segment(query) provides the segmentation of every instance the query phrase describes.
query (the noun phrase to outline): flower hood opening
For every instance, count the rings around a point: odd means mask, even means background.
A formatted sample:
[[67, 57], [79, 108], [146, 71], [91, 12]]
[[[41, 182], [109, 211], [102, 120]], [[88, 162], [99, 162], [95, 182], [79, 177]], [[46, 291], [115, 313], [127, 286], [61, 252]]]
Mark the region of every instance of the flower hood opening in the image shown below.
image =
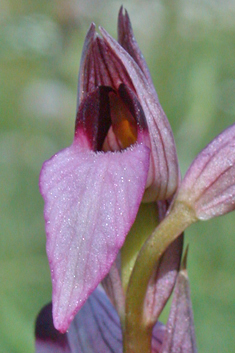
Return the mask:
[[[81, 103], [77, 115], [75, 127], [75, 143], [80, 141], [82, 137], [84, 142], [85, 147], [89, 148], [94, 151], [119, 151], [131, 146], [137, 142], [140, 143], [144, 142], [146, 146], [150, 146], [148, 135], [147, 124], [143, 110], [136, 96], [125, 84], [121, 84], [117, 91], [108, 86], [100, 86], [91, 92], [88, 93]], [[87, 141], [83, 139], [86, 135]]]

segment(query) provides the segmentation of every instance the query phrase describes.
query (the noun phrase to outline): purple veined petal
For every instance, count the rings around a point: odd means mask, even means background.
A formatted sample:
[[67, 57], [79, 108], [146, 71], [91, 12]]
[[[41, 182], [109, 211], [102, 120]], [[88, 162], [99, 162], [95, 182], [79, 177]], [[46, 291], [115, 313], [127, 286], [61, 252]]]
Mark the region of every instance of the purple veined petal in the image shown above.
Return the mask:
[[71, 349], [71, 353], [86, 353], [90, 352], [95, 353], [122, 353], [122, 333], [120, 321], [117, 313], [105, 294], [100, 289], [96, 289], [88, 299], [85, 304], [75, 317], [75, 318], [70, 327], [68, 333], [68, 339]]
[[[78, 81], [78, 86], [77, 107], [77, 111], [81, 102], [84, 97], [84, 93], [86, 94], [87, 90], [84, 89], [85, 85], [86, 87], [86, 82], [90, 81], [93, 77], [94, 79], [94, 73], [93, 75], [91, 71], [95, 69], [90, 66], [88, 71], [85, 66], [89, 66], [90, 62], [88, 64], [86, 59], [92, 49], [92, 45], [95, 37], [96, 36], [95, 25], [96, 24], [92, 23], [89, 29], [84, 42], [81, 59], [79, 72]], [[89, 71], [89, 77], [88, 79], [87, 75]]]
[[124, 318], [125, 312], [125, 295], [123, 289], [121, 277], [121, 256], [120, 251], [110, 270], [107, 276], [103, 279], [102, 284], [103, 287], [113, 306], [114, 306], [118, 313], [120, 317]]
[[145, 299], [145, 306], [144, 311], [145, 321], [152, 325], [157, 321], [159, 316], [164, 308], [173, 290], [179, 270], [181, 259], [183, 244], [183, 233], [169, 246], [161, 258], [153, 275], [149, 283]]
[[135, 219], [145, 188], [149, 164], [149, 149], [141, 144], [136, 144], [121, 152], [94, 152], [80, 146], [82, 139], [76, 140], [70, 147], [63, 150], [44, 163], [40, 177], [40, 190], [45, 202], [44, 214], [46, 222], [47, 244], [47, 253], [51, 270], [53, 293], [53, 315], [55, 327], [62, 332], [66, 331], [75, 314], [81, 307], [91, 293], [108, 273], [122, 245], [129, 230]]
[[86, 36], [84, 44], [83, 49], [79, 73], [78, 87], [77, 111], [80, 104], [87, 94], [88, 93], [94, 91], [97, 87], [102, 86], [112, 87], [112, 89], [118, 90], [119, 85], [123, 83], [127, 86], [132, 88], [132, 82], [125, 68], [122, 64], [115, 60], [115, 57], [111, 57], [107, 51], [108, 47], [101, 37], [98, 34], [95, 30], [95, 26], [96, 25], [92, 24]]
[[75, 139], [79, 139], [79, 144], [85, 146], [89, 149], [95, 151], [101, 151], [103, 146], [104, 140], [107, 134], [111, 124], [111, 120], [110, 115], [108, 111], [109, 104], [109, 100], [108, 95], [111, 89], [110, 87], [106, 87], [100, 86], [91, 92], [87, 93], [86, 97], [81, 103], [78, 110], [76, 118], [75, 127]]
[[137, 64], [143, 73], [147, 81], [149, 86], [151, 87], [153, 95], [155, 95], [155, 98], [158, 102], [158, 97], [154, 87], [148, 67], [141, 51], [135, 39], [130, 19], [128, 13], [126, 9], [123, 9], [123, 6], [121, 6], [118, 17], [118, 41], [121, 46], [125, 49], [134, 60]]
[[144, 199], [146, 201], [162, 200], [171, 197], [175, 192], [178, 186], [178, 180], [179, 176], [178, 163], [173, 134], [170, 125], [162, 108], [157, 100], [155, 91], [148, 83], [142, 71], [134, 60], [122, 46], [116, 41], [102, 28], [100, 28], [103, 40], [107, 48], [102, 50], [103, 60], [109, 63], [109, 67], [110, 75], [113, 76], [120, 73], [120, 69], [123, 68], [126, 70], [126, 77], [130, 79], [131, 83], [124, 82], [129, 87], [133, 86], [136, 94], [143, 109], [147, 122], [151, 145], [151, 153], [150, 168], [147, 187]]
[[[157, 321], [159, 316], [164, 308], [173, 290], [179, 272], [181, 260], [183, 245], [184, 237], [182, 233], [175, 241], [173, 241], [162, 256], [159, 261], [156, 265], [156, 270], [155, 270], [149, 283], [145, 299], [145, 304], [144, 313], [146, 322], [152, 325]], [[158, 208], [159, 222], [165, 218], [168, 209], [171, 201], [157, 201]]]
[[203, 149], [195, 159], [188, 170], [183, 180], [176, 200], [178, 200], [185, 203], [195, 210], [195, 214], [198, 219], [205, 220], [227, 213], [235, 209], [235, 125], [232, 125], [215, 138], [214, 140]]
[[[122, 333], [120, 321], [117, 313], [105, 294], [101, 290], [97, 288], [91, 295], [77, 314], [72, 322], [68, 331], [64, 334], [60, 334], [57, 330], [53, 328], [53, 322], [52, 318], [51, 305], [47, 305], [38, 316], [36, 326], [36, 349], [35, 353], [51, 353], [55, 352], [62, 353], [123, 353], [122, 340]], [[165, 326], [158, 322], [155, 326], [153, 330], [152, 349], [152, 353], [159, 353], [165, 331]], [[67, 342], [63, 346], [60, 341]]]
[[185, 266], [187, 253], [184, 260], [183, 268], [180, 271], [177, 279], [170, 311], [165, 334], [162, 346], [161, 353], [197, 353], [193, 316], [190, 294], [189, 282], [187, 272]]

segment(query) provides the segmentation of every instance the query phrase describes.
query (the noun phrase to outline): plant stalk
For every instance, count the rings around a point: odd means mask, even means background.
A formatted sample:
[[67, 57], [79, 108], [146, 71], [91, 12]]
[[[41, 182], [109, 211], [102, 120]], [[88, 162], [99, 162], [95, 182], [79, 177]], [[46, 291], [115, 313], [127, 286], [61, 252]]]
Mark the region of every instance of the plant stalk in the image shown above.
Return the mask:
[[194, 223], [197, 219], [193, 210], [187, 205], [181, 202], [176, 201], [168, 215], [166, 216], [147, 240], [143, 246], [137, 258], [129, 283], [126, 295], [126, 312], [123, 341], [124, 349], [124, 353], [151, 353], [151, 345], [152, 327], [149, 326], [144, 316], [144, 302], [148, 284], [154, 269], [156, 263], [160, 258], [171, 242], [175, 240], [190, 224]]

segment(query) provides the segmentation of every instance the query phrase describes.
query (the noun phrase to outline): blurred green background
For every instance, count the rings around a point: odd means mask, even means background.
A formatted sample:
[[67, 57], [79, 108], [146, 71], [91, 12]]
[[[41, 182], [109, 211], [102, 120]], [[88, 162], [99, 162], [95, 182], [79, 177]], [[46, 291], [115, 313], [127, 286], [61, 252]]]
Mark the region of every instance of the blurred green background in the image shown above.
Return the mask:
[[[76, 99], [77, 76], [82, 46], [85, 34], [91, 21], [106, 28], [112, 35], [116, 37], [116, 17], [121, 3], [129, 10], [136, 37], [148, 63], [162, 105], [170, 121], [175, 137], [181, 168], [183, 175], [197, 153], [219, 132], [234, 122], [235, 118], [235, 2], [226, 0], [180, 1], [159, 1], [57, 0], [20, 0], [0, 0], [0, 105], [1, 113], [0, 148], [1, 197], [0, 280], [0, 352], [5, 353], [28, 353], [34, 351], [34, 321], [39, 309], [51, 299], [50, 275], [45, 250], [45, 239], [43, 213], [43, 203], [38, 190], [38, 177], [42, 163], [57, 151], [71, 143], [73, 135]], [[186, 240], [190, 245], [188, 266], [195, 320], [198, 349], [200, 353], [234, 352], [235, 342], [235, 213], [220, 218], [195, 225], [186, 231]]]

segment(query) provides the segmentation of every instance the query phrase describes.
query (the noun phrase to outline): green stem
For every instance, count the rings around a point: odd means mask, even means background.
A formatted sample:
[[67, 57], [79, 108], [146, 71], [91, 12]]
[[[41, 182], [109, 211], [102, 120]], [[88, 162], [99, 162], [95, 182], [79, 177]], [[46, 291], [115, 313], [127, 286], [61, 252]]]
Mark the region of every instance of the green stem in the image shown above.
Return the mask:
[[168, 215], [159, 225], [145, 243], [140, 252], [136, 261], [130, 280], [126, 295], [126, 314], [123, 344], [125, 353], [151, 353], [151, 339], [152, 327], [148, 327], [148, 323], [144, 316], [144, 302], [148, 284], [156, 263], [172, 241], [176, 239], [188, 226], [197, 220], [192, 209], [180, 202], [176, 202]]

